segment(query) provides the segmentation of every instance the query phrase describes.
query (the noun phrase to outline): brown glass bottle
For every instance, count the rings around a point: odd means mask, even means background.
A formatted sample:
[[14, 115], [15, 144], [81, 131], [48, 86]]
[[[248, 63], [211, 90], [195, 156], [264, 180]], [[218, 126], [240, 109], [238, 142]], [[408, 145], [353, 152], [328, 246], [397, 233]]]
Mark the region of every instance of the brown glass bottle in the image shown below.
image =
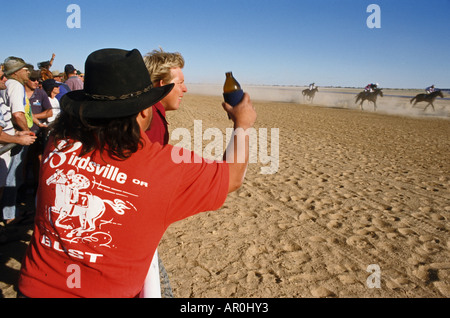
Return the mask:
[[223, 90], [223, 94], [225, 102], [226, 102], [232, 106], [236, 106], [242, 99], [244, 94], [239, 83], [237, 81], [233, 76], [232, 72], [227, 72]]

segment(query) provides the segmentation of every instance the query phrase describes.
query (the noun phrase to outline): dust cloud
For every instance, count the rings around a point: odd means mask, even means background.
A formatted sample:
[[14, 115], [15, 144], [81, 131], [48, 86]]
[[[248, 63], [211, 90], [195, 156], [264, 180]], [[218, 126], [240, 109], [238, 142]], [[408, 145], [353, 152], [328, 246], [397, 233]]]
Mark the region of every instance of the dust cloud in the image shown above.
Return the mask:
[[[303, 96], [302, 91], [307, 87], [293, 86], [246, 86], [242, 88], [251, 95], [252, 100], [257, 101], [271, 101], [304, 104], [309, 104], [312, 106], [317, 106], [338, 108], [360, 110], [360, 105], [355, 103], [356, 95], [363, 89], [353, 88], [338, 88], [320, 87], [312, 102]], [[450, 99], [448, 93], [444, 92], [444, 98], [438, 97], [434, 103], [435, 111], [430, 105], [425, 111], [426, 103], [424, 102], [419, 103], [414, 106], [410, 103], [411, 98], [424, 91], [417, 90], [403, 90], [383, 89], [384, 96], [377, 99], [377, 112], [387, 114], [418, 117], [450, 118]], [[222, 85], [218, 84], [188, 84], [188, 93], [213, 96], [222, 96]], [[374, 112], [373, 103], [366, 101], [363, 104], [363, 111]]]

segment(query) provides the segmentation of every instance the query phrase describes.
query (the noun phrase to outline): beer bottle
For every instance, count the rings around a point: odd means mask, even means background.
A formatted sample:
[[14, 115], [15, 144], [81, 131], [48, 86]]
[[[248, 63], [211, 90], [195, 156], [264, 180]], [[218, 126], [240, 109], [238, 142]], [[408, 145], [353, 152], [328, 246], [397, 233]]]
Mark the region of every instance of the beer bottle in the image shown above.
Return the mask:
[[232, 106], [236, 106], [242, 99], [244, 94], [239, 83], [237, 81], [233, 76], [232, 72], [226, 72], [226, 79], [224, 84], [223, 93], [224, 99], [226, 103], [230, 104]]

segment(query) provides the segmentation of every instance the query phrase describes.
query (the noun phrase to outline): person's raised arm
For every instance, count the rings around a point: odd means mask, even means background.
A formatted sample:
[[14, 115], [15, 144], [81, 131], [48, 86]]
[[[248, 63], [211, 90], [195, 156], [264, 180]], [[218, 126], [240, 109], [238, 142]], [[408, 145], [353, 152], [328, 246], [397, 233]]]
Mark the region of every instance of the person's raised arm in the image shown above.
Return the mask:
[[234, 122], [234, 132], [226, 150], [224, 154], [224, 160], [229, 164], [229, 193], [238, 189], [243, 183], [248, 164], [249, 156], [249, 129], [252, 128], [256, 120], [257, 115], [249, 96], [246, 92], [241, 102], [237, 105], [233, 107], [224, 102], [222, 105], [225, 110], [229, 115], [230, 119]]

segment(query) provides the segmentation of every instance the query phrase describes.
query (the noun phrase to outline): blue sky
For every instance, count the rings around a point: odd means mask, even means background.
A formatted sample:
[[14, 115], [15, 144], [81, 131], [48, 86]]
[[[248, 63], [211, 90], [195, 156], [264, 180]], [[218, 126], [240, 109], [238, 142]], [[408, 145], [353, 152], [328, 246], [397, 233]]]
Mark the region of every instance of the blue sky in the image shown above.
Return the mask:
[[[83, 71], [85, 58], [95, 50], [108, 47], [128, 49], [137, 48], [144, 54], [160, 46], [166, 51], [182, 53], [186, 61], [184, 72], [187, 83], [223, 83], [225, 71], [232, 71], [241, 84], [284, 85], [306, 85], [313, 81], [320, 86], [342, 86], [361, 87], [370, 82], [378, 82], [382, 87], [405, 88], [423, 88], [432, 84], [442, 88], [450, 88], [450, 18], [450, 0], [313, 0], [174, 0], [169, 1], [137, 0], [105, 1], [95, 0], [44, 0], [40, 1], [8, 1], [2, 4], [2, 25], [0, 61], [9, 56], [18, 56], [33, 64], [50, 59], [52, 53], [57, 54], [52, 70], [63, 70], [65, 64], [70, 63]], [[365, 22], [372, 13], [366, 10], [371, 3], [380, 6], [381, 28], [369, 28]], [[74, 12], [66, 12], [69, 4], [77, 4], [80, 9], [81, 28], [68, 28], [66, 19]]]

